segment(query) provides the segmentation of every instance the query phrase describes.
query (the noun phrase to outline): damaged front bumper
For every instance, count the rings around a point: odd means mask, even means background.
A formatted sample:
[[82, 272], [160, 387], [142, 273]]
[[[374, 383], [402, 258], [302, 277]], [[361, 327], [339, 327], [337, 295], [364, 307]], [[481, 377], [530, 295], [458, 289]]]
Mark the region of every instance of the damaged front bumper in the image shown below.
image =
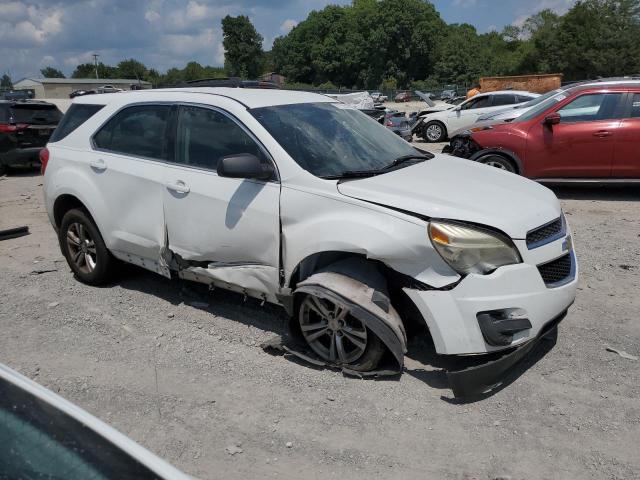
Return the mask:
[[469, 398], [476, 397], [489, 392], [501, 386], [507, 379], [509, 371], [528, 356], [545, 336], [549, 335], [566, 316], [566, 310], [549, 322], [540, 330], [537, 337], [495, 359], [457, 371], [448, 371], [447, 375], [452, 392], [456, 398]]

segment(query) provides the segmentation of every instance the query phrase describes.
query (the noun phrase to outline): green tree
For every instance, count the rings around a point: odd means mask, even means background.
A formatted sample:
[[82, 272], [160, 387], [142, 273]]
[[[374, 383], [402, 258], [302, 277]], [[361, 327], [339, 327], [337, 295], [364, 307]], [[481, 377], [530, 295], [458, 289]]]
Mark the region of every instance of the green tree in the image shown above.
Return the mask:
[[43, 77], [46, 78], [65, 78], [65, 76], [62, 71], [53, 67], [49, 66], [46, 67], [41, 69], [40, 71]]
[[7, 74], [5, 72], [0, 79], [0, 86], [1, 88], [12, 89], [13, 85], [11, 77]]
[[133, 79], [142, 81], [146, 78], [148, 74], [148, 70], [146, 66], [142, 63], [132, 58], [119, 62], [116, 68], [117, 72], [116, 74], [118, 78], [129, 79]]
[[[77, 66], [70, 77], [74, 78], [96, 78], [95, 65], [91, 63], [85, 63]], [[98, 74], [99, 78], [103, 79], [118, 78], [118, 73], [117, 68], [112, 66], [106, 65], [101, 62], [98, 65]]]
[[225, 69], [230, 76], [238, 76], [244, 78], [256, 78], [262, 72], [263, 58], [262, 42], [263, 38], [257, 31], [247, 16], [242, 15], [235, 17], [227, 16], [222, 19], [223, 43], [225, 51]]

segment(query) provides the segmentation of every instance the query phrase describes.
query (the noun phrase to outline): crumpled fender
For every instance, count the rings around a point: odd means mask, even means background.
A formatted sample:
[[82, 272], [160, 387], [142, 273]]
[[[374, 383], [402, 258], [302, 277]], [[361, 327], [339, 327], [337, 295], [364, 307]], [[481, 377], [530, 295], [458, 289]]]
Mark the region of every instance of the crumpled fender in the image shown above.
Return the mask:
[[401, 318], [391, 304], [386, 294], [359, 281], [341, 274], [329, 271], [314, 274], [298, 284], [295, 293], [307, 293], [336, 302], [342, 303], [375, 334], [379, 337], [391, 352], [398, 363], [399, 371], [402, 371], [404, 363], [404, 355], [407, 350], [407, 344], [406, 333]]

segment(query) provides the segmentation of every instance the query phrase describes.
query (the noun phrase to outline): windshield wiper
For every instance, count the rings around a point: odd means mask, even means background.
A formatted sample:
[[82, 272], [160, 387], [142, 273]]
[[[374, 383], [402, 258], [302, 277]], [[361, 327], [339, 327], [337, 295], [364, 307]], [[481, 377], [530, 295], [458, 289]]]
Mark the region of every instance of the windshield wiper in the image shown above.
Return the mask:
[[408, 155], [404, 155], [397, 158], [389, 164], [381, 168], [380, 171], [387, 171], [408, 162], [413, 161], [421, 162], [429, 159], [434, 157], [421, 154], [410, 154]]
[[425, 154], [411, 154], [407, 155], [404, 155], [397, 158], [389, 164], [381, 168], [368, 170], [347, 170], [338, 174], [322, 176], [323, 179], [347, 179], [364, 178], [386, 173], [403, 164], [413, 161], [421, 162], [433, 158], [433, 156], [429, 156]]

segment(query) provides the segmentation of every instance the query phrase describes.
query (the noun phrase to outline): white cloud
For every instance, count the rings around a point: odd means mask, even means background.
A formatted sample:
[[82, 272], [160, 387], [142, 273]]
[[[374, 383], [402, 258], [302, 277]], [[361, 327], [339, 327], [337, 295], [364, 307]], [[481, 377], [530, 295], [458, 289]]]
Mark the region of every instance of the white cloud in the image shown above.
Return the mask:
[[297, 26], [298, 22], [292, 19], [287, 19], [282, 22], [282, 23], [279, 28], [282, 33], [286, 34], [296, 26]]
[[147, 10], [145, 13], [145, 19], [150, 22], [153, 23], [158, 21], [161, 17], [159, 13], [153, 10]]

